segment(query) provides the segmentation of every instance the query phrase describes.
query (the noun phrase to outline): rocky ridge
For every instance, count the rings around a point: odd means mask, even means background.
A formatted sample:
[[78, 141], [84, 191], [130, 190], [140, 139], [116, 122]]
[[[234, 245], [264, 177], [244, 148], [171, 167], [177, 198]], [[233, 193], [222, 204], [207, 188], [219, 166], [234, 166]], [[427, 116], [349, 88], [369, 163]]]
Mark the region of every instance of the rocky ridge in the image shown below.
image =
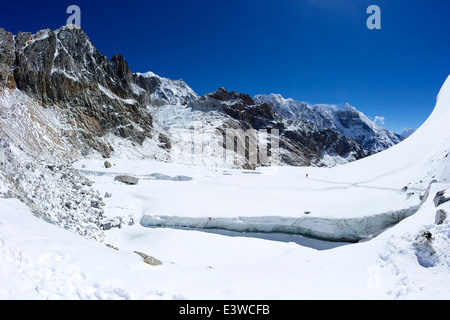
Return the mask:
[[[68, 129], [61, 135], [85, 156], [95, 150], [107, 159], [115, 150], [114, 145], [105, 139], [109, 135], [123, 139], [140, 146], [148, 139], [159, 141], [166, 140], [164, 133], [155, 131], [152, 115], [147, 111], [147, 104], [178, 103], [181, 99], [175, 100], [177, 93], [163, 83], [165, 79], [156, 76], [133, 74], [124, 58], [120, 55], [114, 55], [110, 60], [98, 51], [87, 36], [81, 29], [63, 27], [55, 31], [47, 29], [34, 34], [21, 32], [15, 36], [0, 28], [0, 86], [22, 91], [45, 108], [56, 106], [59, 113], [67, 113]], [[186, 103], [198, 96], [180, 80], [177, 85], [184, 88], [182, 102]]]
[[245, 131], [251, 129], [258, 130], [277, 129], [279, 133], [280, 161], [284, 164], [296, 166], [324, 166], [330, 164], [329, 157], [335, 157], [347, 162], [359, 159], [368, 155], [369, 151], [365, 149], [353, 139], [345, 136], [334, 128], [323, 128], [307, 122], [299, 122], [296, 127], [288, 126], [281, 115], [269, 103], [256, 101], [247, 94], [239, 93], [233, 91], [229, 92], [224, 88], [219, 88], [216, 92], [207, 94], [187, 105], [193, 110], [199, 110], [206, 113], [219, 112], [225, 114], [227, 120], [217, 129], [222, 130], [229, 128], [240, 128]]
[[305, 122], [319, 128], [332, 129], [347, 137], [351, 138], [367, 151], [367, 155], [377, 153], [401, 142], [404, 138], [387, 129], [381, 127], [355, 108], [348, 104], [341, 108], [331, 105], [311, 105], [291, 99], [285, 99], [280, 95], [274, 93], [269, 95], [257, 95], [253, 98], [259, 103], [266, 103], [272, 106], [274, 110], [283, 120], [286, 126], [293, 128], [301, 127]]

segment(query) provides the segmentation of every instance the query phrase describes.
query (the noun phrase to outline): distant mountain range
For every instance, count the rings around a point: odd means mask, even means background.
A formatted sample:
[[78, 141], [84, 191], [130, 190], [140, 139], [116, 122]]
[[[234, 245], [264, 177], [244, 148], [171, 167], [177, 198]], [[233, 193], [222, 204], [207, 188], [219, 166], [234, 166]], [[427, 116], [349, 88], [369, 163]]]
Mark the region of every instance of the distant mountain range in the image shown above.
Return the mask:
[[[267, 130], [276, 129], [279, 135], [280, 158], [282, 164], [298, 166], [331, 166], [356, 160], [384, 150], [400, 142], [404, 137], [379, 126], [355, 108], [347, 104], [343, 109], [328, 105], [312, 106], [275, 94], [251, 96], [220, 88], [215, 92], [200, 97], [182, 80], [171, 80], [152, 73], [132, 73], [125, 59], [120, 55], [115, 55], [110, 59], [99, 52], [89, 38], [81, 29], [63, 27], [54, 31], [49, 29], [40, 31], [35, 34], [19, 32], [16, 36], [0, 28], [0, 87], [4, 88], [1, 112], [1, 137], [22, 146], [38, 158], [70, 162], [88, 156], [100, 156], [104, 158], [119, 156], [146, 158], [167, 161], [192, 162], [192, 156], [177, 152], [183, 148], [190, 150], [190, 137], [179, 137], [174, 130], [191, 129], [201, 123], [201, 128], [221, 132], [228, 130]], [[202, 161], [209, 163], [217, 160], [217, 155], [208, 150], [217, 150], [217, 143], [208, 138], [202, 141]], [[250, 168], [245, 157], [232, 165]]]

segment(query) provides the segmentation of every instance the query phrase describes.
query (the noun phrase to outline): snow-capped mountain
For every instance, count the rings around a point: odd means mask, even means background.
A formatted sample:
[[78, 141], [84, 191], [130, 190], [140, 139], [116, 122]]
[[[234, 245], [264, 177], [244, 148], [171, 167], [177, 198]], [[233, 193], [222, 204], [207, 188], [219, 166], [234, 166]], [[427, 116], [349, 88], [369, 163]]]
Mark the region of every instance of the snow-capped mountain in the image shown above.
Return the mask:
[[400, 136], [401, 136], [405, 139], [412, 135], [412, 134], [417, 130], [409, 127], [408, 127], [406, 128], [401, 132]]
[[[148, 74], [133, 74], [124, 58], [118, 54], [109, 59], [98, 51], [82, 29], [63, 27], [54, 31], [47, 29], [34, 34], [21, 32], [15, 36], [0, 28], [0, 44], [2, 54], [0, 58], [0, 85], [12, 90], [17, 89], [38, 103], [30, 103], [36, 110], [26, 110], [43, 115], [42, 124], [53, 122], [55, 133], [59, 140], [72, 148], [72, 155], [86, 156], [93, 153], [99, 153], [106, 158], [122, 149], [128, 150], [133, 154], [149, 157], [160, 156], [167, 158], [167, 138], [164, 132], [160, 132], [147, 108], [148, 105], [175, 103], [185, 104], [198, 97], [182, 80], [174, 81]], [[65, 157], [70, 161], [78, 158]]]
[[[179, 150], [187, 147], [187, 141], [170, 132], [175, 126], [179, 129], [189, 129], [193, 127], [191, 120], [207, 123], [208, 130], [241, 129], [280, 129], [281, 162], [289, 165], [312, 166], [330, 166], [356, 160], [387, 148], [401, 140], [394, 135], [373, 123], [354, 108], [348, 106], [341, 111], [325, 105], [311, 108], [304, 104], [276, 95], [252, 97], [221, 89], [200, 98], [183, 80], [171, 80], [152, 73], [132, 73], [125, 59], [119, 54], [109, 59], [98, 51], [82, 29], [63, 27], [54, 31], [47, 29], [34, 34], [21, 32], [15, 36], [0, 28], [0, 85], [9, 88], [6, 101], [13, 95], [20, 95], [15, 89], [27, 95], [18, 100], [33, 106], [23, 112], [39, 114], [39, 124], [47, 129], [43, 131], [33, 130], [34, 135], [40, 135], [39, 140], [48, 141], [47, 132], [52, 131], [53, 143], [57, 144], [57, 150], [65, 150], [64, 160], [75, 160], [98, 152], [105, 158], [119, 154], [127, 154], [131, 157], [169, 159], [186, 162], [185, 156], [179, 158], [172, 148]], [[33, 127], [33, 117], [29, 116], [18, 121], [27, 121], [27, 127]], [[202, 158], [217, 159], [212, 153], [205, 153]], [[18, 133], [10, 130], [10, 137]], [[36, 143], [29, 148], [36, 149]], [[169, 112], [176, 110], [176, 114]]]
[[197, 100], [199, 96], [182, 80], [173, 80], [159, 76], [150, 71], [143, 74], [141, 73], [135, 73], [135, 81], [139, 87], [151, 92], [151, 98], [155, 101], [161, 101], [161, 103], [172, 105], [186, 105], [190, 102]]
[[308, 123], [320, 128], [334, 129], [347, 137], [351, 137], [364, 148], [370, 151], [370, 153], [376, 153], [384, 150], [400, 142], [403, 138], [391, 131], [381, 127], [355, 108], [347, 104], [342, 108], [325, 104], [311, 106], [306, 103], [284, 98], [278, 94], [271, 94], [267, 95], [258, 95], [253, 98], [259, 103], [267, 103], [271, 105], [276, 113], [285, 121], [288, 126], [295, 127], [302, 123]]

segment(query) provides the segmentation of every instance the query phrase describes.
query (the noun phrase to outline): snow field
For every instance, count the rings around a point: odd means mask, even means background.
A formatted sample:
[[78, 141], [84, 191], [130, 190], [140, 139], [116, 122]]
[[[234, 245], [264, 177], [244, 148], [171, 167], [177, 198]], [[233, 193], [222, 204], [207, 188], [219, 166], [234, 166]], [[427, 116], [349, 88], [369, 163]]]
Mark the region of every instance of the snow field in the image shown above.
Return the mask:
[[[267, 240], [247, 235], [210, 233], [197, 230], [187, 230], [160, 228], [144, 228], [138, 224], [106, 231], [106, 241], [120, 250], [115, 250], [97, 242], [85, 239], [68, 231], [35, 218], [22, 203], [12, 199], [1, 199], [2, 211], [0, 215], [0, 281], [3, 285], [0, 294], [1, 299], [358, 299], [448, 299], [450, 286], [448, 249], [449, 224], [434, 225], [435, 208], [431, 196], [418, 213], [402, 222], [370, 241], [327, 248], [320, 250], [293, 242]], [[437, 253], [436, 263], [432, 266], [422, 266], [413, 245], [414, 239], [425, 228], [429, 229], [435, 237], [433, 245]], [[155, 256], [163, 262], [162, 266], [154, 267], [145, 264], [133, 251], [140, 251]], [[449, 186], [435, 185], [431, 193]]]
[[[0, 183], [0, 299], [312, 299], [448, 299], [450, 295], [450, 226], [448, 218], [440, 224], [435, 223], [437, 210], [450, 211], [450, 201], [435, 206], [434, 196], [442, 190], [446, 196], [450, 187], [449, 153], [450, 77], [440, 92], [435, 110], [425, 124], [405, 141], [379, 154], [345, 165], [332, 168], [264, 168], [251, 173], [238, 170], [183, 166], [177, 164], [110, 158], [113, 168], [105, 169], [102, 160], [83, 160], [73, 165], [94, 182], [92, 187], [102, 195], [107, 192], [113, 196], [103, 199], [107, 218], [124, 217], [122, 227], [105, 231], [102, 244], [36, 218], [25, 205], [14, 199], [7, 198], [7, 186]], [[162, 217], [252, 219], [260, 217], [297, 218], [306, 216], [343, 221], [353, 218], [367, 219], [387, 210], [393, 212], [419, 205], [417, 212], [371, 239], [359, 243], [337, 245], [292, 235], [233, 233], [229, 231], [146, 227], [140, 223], [145, 216]], [[114, 181], [115, 175], [126, 173], [140, 177], [139, 184], [132, 186]], [[150, 176], [155, 173], [173, 177], [182, 175], [193, 178], [188, 181], [155, 180]], [[159, 266], [147, 265], [135, 251], [142, 252], [163, 261]]]

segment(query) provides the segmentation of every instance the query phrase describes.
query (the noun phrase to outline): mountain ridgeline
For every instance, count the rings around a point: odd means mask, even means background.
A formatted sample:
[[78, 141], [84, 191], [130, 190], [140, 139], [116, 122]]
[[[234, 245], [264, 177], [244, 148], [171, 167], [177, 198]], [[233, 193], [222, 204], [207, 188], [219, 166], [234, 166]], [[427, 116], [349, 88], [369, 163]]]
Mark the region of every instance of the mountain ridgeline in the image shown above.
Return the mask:
[[[356, 160], [384, 150], [400, 142], [402, 137], [380, 127], [356, 109], [348, 105], [341, 109], [326, 105], [312, 106], [274, 94], [251, 97], [247, 94], [239, 93], [222, 88], [200, 97], [182, 80], [171, 80], [152, 73], [133, 73], [125, 59], [120, 55], [115, 55], [110, 59], [98, 51], [82, 29], [63, 27], [54, 31], [47, 29], [34, 34], [21, 32], [14, 35], [0, 28], [0, 86], [3, 90], [0, 133], [4, 139], [21, 145], [39, 158], [46, 156], [57, 160], [71, 162], [87, 156], [98, 155], [104, 158], [124, 155], [134, 157], [173, 161], [172, 150], [180, 142], [172, 137], [171, 129], [174, 123], [186, 129], [192, 128], [194, 120], [201, 121], [218, 130], [226, 128], [255, 129], [278, 129], [281, 162], [286, 165], [303, 166], [331, 166]], [[168, 109], [177, 110], [171, 119], [167, 112], [160, 122], [157, 115]], [[19, 121], [22, 127], [36, 128], [31, 132], [11, 129]], [[15, 103], [16, 112], [3, 106], [10, 106]], [[24, 113], [18, 117], [17, 109]]]

